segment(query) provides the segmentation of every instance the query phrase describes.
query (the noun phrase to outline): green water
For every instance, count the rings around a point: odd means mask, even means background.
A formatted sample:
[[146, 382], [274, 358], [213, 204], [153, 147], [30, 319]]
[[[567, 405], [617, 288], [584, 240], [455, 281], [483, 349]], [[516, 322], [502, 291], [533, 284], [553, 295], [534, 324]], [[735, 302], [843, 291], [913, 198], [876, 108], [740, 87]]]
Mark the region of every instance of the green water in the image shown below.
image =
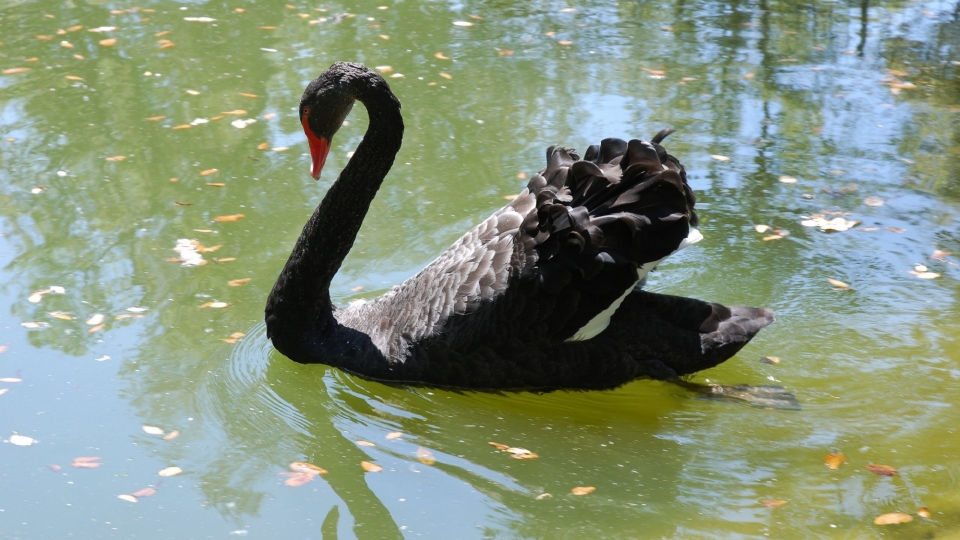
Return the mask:
[[[761, 538], [960, 538], [960, 257], [930, 258], [935, 249], [960, 254], [960, 3], [949, 2], [606, 2], [319, 4], [268, 2], [201, 3], [19, 2], [0, 0], [0, 72], [0, 119], [0, 378], [20, 378], [0, 389], [0, 538]], [[337, 59], [393, 68], [384, 74], [401, 101], [407, 129], [403, 147], [331, 292], [338, 303], [374, 296], [405, 279], [525, 184], [518, 174], [536, 172], [550, 143], [583, 148], [608, 136], [649, 138], [663, 127], [677, 127], [666, 146], [687, 165], [706, 240], [665, 262], [649, 282], [650, 290], [777, 309], [779, 319], [735, 358], [694, 378], [695, 382], [781, 384], [797, 394], [803, 409], [786, 412], [702, 399], [674, 385], [640, 380], [610, 392], [484, 394], [390, 387], [322, 367], [295, 365], [271, 348], [261, 322], [265, 298], [309, 214], [362, 136], [367, 119], [359, 107], [338, 134], [322, 181], [309, 179], [309, 152], [294, 111], [304, 84]], [[863, 223], [849, 231], [825, 234], [800, 222], [824, 209]], [[168, 261], [179, 238], [222, 248], [200, 254], [209, 264], [191, 267]], [[330, 472], [298, 488], [283, 485], [293, 461], [309, 461]], [[531, 449], [540, 459], [517, 461], [487, 445], [489, 441]], [[897, 510], [914, 514], [912, 523], [879, 527], [873, 518]], [[790, 236], [764, 242], [756, 224], [783, 228]], [[899, 476], [881, 478], [865, 469], [869, 462], [897, 467]], [[822, 460], [831, 451], [844, 452], [848, 463], [830, 471]], [[150, 486], [158, 491], [133, 503], [116, 498]], [[101, 457], [98, 469], [70, 467], [76, 457]], [[144, 424], [180, 434], [170, 441], [143, 431]], [[927, 281], [910, 273], [918, 263], [941, 276]], [[363, 472], [361, 460], [380, 464], [382, 472]], [[420, 447], [433, 454], [433, 465], [417, 460]], [[173, 465], [184, 472], [161, 478], [156, 472]], [[844, 281], [853, 290], [834, 290], [826, 278]], [[570, 494], [577, 485], [597, 488], [587, 496]], [[760, 504], [773, 498], [788, 502], [773, 510]], [[15, 431], [37, 443], [13, 445]], [[32, 301], [30, 293], [63, 286]], [[915, 516], [924, 505], [933, 519]]]

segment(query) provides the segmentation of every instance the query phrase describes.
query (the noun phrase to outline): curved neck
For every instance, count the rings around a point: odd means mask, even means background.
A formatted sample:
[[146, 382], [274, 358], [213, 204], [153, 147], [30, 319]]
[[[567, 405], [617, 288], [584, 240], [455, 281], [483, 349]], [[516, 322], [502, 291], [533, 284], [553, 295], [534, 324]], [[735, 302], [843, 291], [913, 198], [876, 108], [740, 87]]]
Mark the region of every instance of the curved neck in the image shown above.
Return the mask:
[[366, 106], [369, 118], [369, 125], [363, 139], [352, 157], [306, 224], [271, 294], [268, 306], [282, 302], [286, 308], [295, 308], [299, 315], [308, 317], [319, 323], [326, 322], [313, 319], [333, 312], [329, 292], [330, 283], [352, 246], [371, 202], [389, 170], [400, 147], [403, 133], [403, 122], [396, 99], [386, 89], [386, 95], [382, 92], [362, 92], [355, 97]]

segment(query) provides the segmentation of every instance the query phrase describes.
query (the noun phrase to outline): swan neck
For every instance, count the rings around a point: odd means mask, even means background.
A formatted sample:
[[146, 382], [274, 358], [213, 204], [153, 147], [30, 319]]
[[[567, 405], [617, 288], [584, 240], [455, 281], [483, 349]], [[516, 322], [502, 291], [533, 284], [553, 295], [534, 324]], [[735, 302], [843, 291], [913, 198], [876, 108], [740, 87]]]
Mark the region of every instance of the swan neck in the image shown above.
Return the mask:
[[278, 299], [302, 314], [319, 315], [318, 324], [330, 322], [333, 309], [329, 293], [330, 283], [352, 246], [371, 202], [392, 165], [402, 140], [403, 124], [397, 100], [388, 89], [369, 95], [362, 93], [355, 97], [364, 104], [369, 116], [369, 126], [359, 146], [306, 224], [275, 287], [268, 305], [276, 305]]

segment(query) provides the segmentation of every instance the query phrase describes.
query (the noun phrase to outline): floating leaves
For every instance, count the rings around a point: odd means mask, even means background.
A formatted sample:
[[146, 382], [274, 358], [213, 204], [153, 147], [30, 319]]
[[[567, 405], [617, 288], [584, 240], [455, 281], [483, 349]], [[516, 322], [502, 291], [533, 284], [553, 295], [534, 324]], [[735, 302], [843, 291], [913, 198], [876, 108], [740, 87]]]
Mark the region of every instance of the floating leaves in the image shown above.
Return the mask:
[[194, 239], [190, 239], [180, 238], [173, 249], [178, 253], [179, 258], [167, 259], [171, 262], [180, 262], [182, 266], [201, 266], [207, 264], [207, 262], [200, 253], [205, 250], [204, 246], [198, 241]]
[[139, 498], [152, 496], [158, 491], [152, 487], [146, 487], [131, 494], [131, 496]]
[[426, 465], [433, 465], [436, 463], [436, 459], [434, 455], [429, 450], [422, 447], [418, 447], [416, 451], [417, 460]]
[[880, 476], [894, 476], [898, 474], [897, 469], [891, 466], [879, 464], [869, 463], [865, 465], [865, 468], [871, 472]]
[[109, 39], [104, 39], [99, 41], [99, 45], [106, 47], [110, 47], [114, 46], [117, 42], [117, 38], [107, 38]]
[[879, 207], [884, 206], [885, 202], [882, 198], [873, 196], [869, 196], [864, 199], [864, 204], [868, 206], [875, 207]]
[[239, 339], [245, 336], [245, 333], [241, 332], [234, 332], [227, 338], [222, 338], [221, 341], [232, 344], [238, 343]]
[[819, 227], [824, 232], [842, 232], [851, 229], [862, 222], [858, 220], [849, 220], [843, 217], [836, 217], [828, 220], [824, 214], [815, 214], [800, 222], [804, 227]]
[[897, 512], [893, 513], [889, 513], [881, 515], [874, 519], [874, 524], [879, 525], [892, 525], [905, 523], [913, 521], [913, 517], [909, 514], [901, 512]]
[[328, 473], [327, 471], [313, 464], [305, 462], [292, 462], [289, 466], [292, 472], [283, 472], [282, 475], [288, 476], [284, 484], [291, 487], [299, 487], [309, 482], [319, 475]]
[[403, 433], [401, 432], [390, 432], [384, 437], [388, 440], [391, 440], [396, 439], [402, 437]]
[[917, 511], [917, 515], [923, 518], [930, 519], [932, 518], [931, 514], [928, 508], [924, 507], [920, 507]]
[[487, 443], [492, 446], [497, 449], [496, 450], [508, 453], [515, 459], [536, 459], [540, 456], [524, 448], [516, 447], [512, 447], [500, 443], [492, 442]]
[[592, 486], [578, 486], [571, 489], [571, 493], [574, 495], [581, 496], [587, 495], [592, 493], [597, 489]]
[[788, 503], [786, 500], [774, 499], [769, 500], [765, 500], [760, 502], [764, 507], [771, 508], [778, 508]]
[[722, 155], [711, 154], [710, 157], [715, 160], [723, 162], [727, 162], [730, 161], [730, 158], [726, 156]]
[[382, 471], [382, 467], [376, 464], [372, 463], [368, 461], [361, 461], [360, 464], [364, 471], [369, 472], [378, 472]]
[[538, 501], [548, 498], [553, 498], [552, 494], [548, 493], [543, 493], [534, 498]]
[[771, 356], [766, 356], [762, 358], [761, 357], [760, 362], [765, 364], [772, 365], [778, 364], [782, 361], [779, 357]]
[[778, 177], [778, 181], [782, 183], [789, 184], [793, 184], [798, 182], [798, 178], [788, 175], [782, 175]]
[[14, 431], [12, 435], [8, 439], [11, 444], [18, 446], [29, 446], [37, 443], [38, 441], [30, 437], [21, 435]]
[[142, 425], [142, 430], [146, 433], [152, 435], [164, 435], [164, 430], [158, 427], [146, 425]]
[[824, 461], [826, 465], [829, 469], [834, 470], [838, 469], [840, 465], [846, 462], [846, 459], [843, 453], [837, 452], [832, 452], [826, 456], [825, 455]]
[[214, 217], [212, 221], [221, 222], [233, 222], [238, 221], [246, 217], [244, 214], [233, 214], [231, 215], [225, 215]]
[[136, 497], [133, 496], [128, 494], [120, 494], [122, 495], [118, 495], [118, 498], [125, 501], [129, 502], [134, 503], [138, 502]]
[[65, 294], [65, 288], [58, 286], [51, 286], [51, 287], [33, 292], [28, 298], [28, 301], [32, 303], [38, 303], [42, 300], [43, 296], [50, 293], [61, 294]]
[[23, 73], [30, 71], [31, 68], [21, 67], [17, 67], [5, 69], [0, 72], [4, 75], [11, 75]]
[[368, 441], [362, 440], [357, 440], [359, 441], [355, 441], [357, 445], [364, 447], [374, 447], [377, 446], [373, 443]]
[[162, 437], [163, 440], [171, 440], [177, 437], [181, 433], [177, 430], [174, 430], [167, 434]]
[[157, 473], [159, 476], [166, 477], [178, 475], [182, 473], [182, 469], [175, 466], [171, 466], [161, 470]]
[[91, 469], [100, 467], [103, 463], [101, 462], [102, 458], [98, 456], [88, 456], [84, 457], [77, 457], [72, 461], [71, 466], [75, 468], [82, 468]]
[[473, 23], [466, 21], [455, 21], [454, 20], [453, 25], [461, 27], [469, 27], [473, 26]]
[[832, 278], [827, 278], [827, 280], [835, 290], [852, 290], [849, 284]]
[[934, 279], [940, 277], [939, 273], [932, 272], [924, 265], [918, 264], [908, 273], [912, 274], [921, 279]]

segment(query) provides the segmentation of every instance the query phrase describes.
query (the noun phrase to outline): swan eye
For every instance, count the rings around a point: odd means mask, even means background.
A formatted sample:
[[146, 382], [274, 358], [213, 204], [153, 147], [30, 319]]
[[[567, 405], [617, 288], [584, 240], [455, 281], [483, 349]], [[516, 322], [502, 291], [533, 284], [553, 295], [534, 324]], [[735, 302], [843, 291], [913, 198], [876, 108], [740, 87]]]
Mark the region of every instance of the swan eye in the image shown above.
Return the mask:
[[309, 117], [311, 110], [311, 108], [309, 107], [304, 107], [303, 111], [302, 116]]

